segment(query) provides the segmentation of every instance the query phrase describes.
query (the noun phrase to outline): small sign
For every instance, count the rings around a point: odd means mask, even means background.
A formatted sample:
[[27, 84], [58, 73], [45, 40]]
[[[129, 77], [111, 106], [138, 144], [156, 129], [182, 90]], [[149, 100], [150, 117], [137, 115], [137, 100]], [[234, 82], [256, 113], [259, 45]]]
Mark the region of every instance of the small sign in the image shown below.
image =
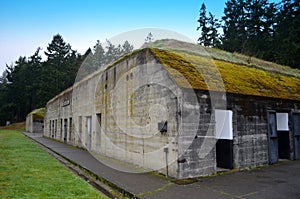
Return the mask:
[[63, 108], [65, 106], [68, 106], [70, 104], [70, 100], [65, 100], [62, 104]]

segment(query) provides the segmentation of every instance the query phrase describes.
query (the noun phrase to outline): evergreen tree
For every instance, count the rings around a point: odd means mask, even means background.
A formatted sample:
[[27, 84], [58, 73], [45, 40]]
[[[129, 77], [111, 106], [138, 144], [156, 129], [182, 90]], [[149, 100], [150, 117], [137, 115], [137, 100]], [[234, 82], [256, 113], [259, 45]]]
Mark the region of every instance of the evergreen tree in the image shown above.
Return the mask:
[[116, 60], [118, 57], [117, 58], [118, 54], [118, 49], [108, 40], [106, 40], [107, 43], [105, 57], [105, 62], [104, 60], [105, 65], [109, 64]]
[[245, 2], [242, 0], [228, 0], [225, 4], [224, 13], [224, 17], [223, 15], [222, 19], [224, 23], [223, 28], [222, 44], [222, 48], [230, 52], [235, 52], [233, 51], [241, 52], [244, 43], [247, 38], [246, 29], [246, 23]]
[[242, 51], [244, 54], [253, 55], [257, 57], [263, 57], [262, 52], [264, 51], [264, 47], [269, 45], [268, 43], [269, 33], [263, 30], [267, 30], [268, 28], [265, 23], [266, 19], [266, 11], [269, 5], [267, 1], [268, 0], [246, 0], [245, 6], [244, 8], [246, 11], [246, 25], [245, 25], [247, 32], [247, 37], [245, 41], [244, 42]]
[[93, 59], [94, 63], [92, 63], [92, 64], [94, 68], [93, 72], [94, 71], [95, 71], [100, 68], [100, 67], [105, 65], [105, 51], [103, 47], [102, 46], [101, 42], [98, 39], [97, 42], [95, 46], [94, 45], [93, 55]]
[[215, 19], [215, 17], [210, 11], [209, 14], [208, 20], [209, 28], [209, 32], [208, 37], [210, 44], [211, 47], [219, 47], [221, 43], [219, 38], [220, 36], [218, 32], [218, 30], [221, 26], [221, 25], [218, 19]]
[[53, 38], [52, 42], [48, 45], [47, 50], [44, 54], [47, 56], [47, 60], [43, 63], [42, 77], [47, 83], [44, 88], [43, 93], [43, 102], [45, 102], [53, 97], [60, 92], [72, 85], [74, 81], [76, 73], [75, 74], [74, 68], [76, 64], [77, 58], [77, 52], [72, 50], [70, 45], [65, 43], [61, 35], [57, 34]]
[[150, 31], [150, 34], [149, 32], [145, 40], [145, 43], [150, 43], [154, 41], [153, 35]]
[[199, 24], [200, 25], [196, 28], [201, 31], [201, 35], [198, 39], [198, 43], [201, 45], [205, 46], [209, 46], [210, 44], [208, 37], [209, 29], [208, 25], [207, 27], [208, 19], [206, 15], [206, 7], [204, 3], [201, 6], [200, 11], [200, 15], [198, 20]]
[[10, 112], [11, 114], [11, 103], [8, 99], [8, 81], [7, 77], [8, 75], [7, 71], [4, 71], [2, 74], [1, 78], [0, 76], [0, 126], [6, 125], [5, 124], [5, 122], [11, 120], [11, 117], [12, 119]]
[[44, 89], [41, 87], [43, 83], [42, 82], [41, 75], [42, 65], [40, 52], [41, 48], [38, 48], [33, 55], [29, 57], [28, 62], [28, 67], [26, 72], [27, 80], [26, 89], [28, 109], [27, 111], [29, 112], [34, 109], [43, 106], [43, 104], [41, 104], [39, 98], [42, 96], [39, 96], [39, 90]]
[[300, 32], [300, 0], [283, 0], [283, 2], [280, 13], [278, 15], [278, 26], [275, 33], [275, 44], [276, 42], [275, 55], [276, 53], [275, 61], [282, 64], [288, 65], [293, 67], [300, 68], [300, 36], [299, 38]]
[[198, 20], [199, 24], [198, 28], [196, 29], [201, 31], [201, 35], [198, 39], [198, 43], [201, 45], [209, 47], [214, 47], [219, 46], [220, 42], [218, 30], [219, 27], [220, 29], [220, 24], [218, 19], [215, 19], [215, 16], [211, 13], [209, 11], [209, 15], [207, 18], [206, 11], [206, 7], [204, 3], [201, 6], [200, 11], [200, 15]]
[[27, 100], [28, 96], [27, 92], [28, 88], [27, 86], [28, 80], [28, 62], [26, 57], [18, 57], [20, 58], [16, 61], [14, 65], [8, 66], [7, 67], [7, 79], [9, 83], [8, 86], [8, 92], [7, 99], [10, 104], [9, 108], [10, 108], [11, 117], [10, 120], [13, 121], [20, 121], [24, 119], [29, 108], [28, 109]]
[[132, 45], [127, 41], [126, 40], [122, 46], [122, 55], [125, 54], [132, 52], [134, 48], [133, 45]]

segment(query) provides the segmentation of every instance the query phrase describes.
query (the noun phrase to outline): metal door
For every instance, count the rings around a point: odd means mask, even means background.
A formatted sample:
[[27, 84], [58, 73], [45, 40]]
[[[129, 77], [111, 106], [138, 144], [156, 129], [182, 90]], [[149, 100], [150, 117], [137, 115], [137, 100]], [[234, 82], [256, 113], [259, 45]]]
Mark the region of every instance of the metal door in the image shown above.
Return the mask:
[[88, 150], [91, 150], [92, 140], [92, 119], [91, 117], [87, 117], [87, 126], [88, 140], [87, 139], [88, 143], [87, 144]]
[[274, 111], [268, 111], [268, 128], [269, 152], [269, 163], [272, 164], [278, 162], [278, 142], [277, 129], [276, 116], [276, 112]]
[[295, 155], [295, 159], [300, 159], [300, 113], [293, 113], [293, 127], [294, 141]]

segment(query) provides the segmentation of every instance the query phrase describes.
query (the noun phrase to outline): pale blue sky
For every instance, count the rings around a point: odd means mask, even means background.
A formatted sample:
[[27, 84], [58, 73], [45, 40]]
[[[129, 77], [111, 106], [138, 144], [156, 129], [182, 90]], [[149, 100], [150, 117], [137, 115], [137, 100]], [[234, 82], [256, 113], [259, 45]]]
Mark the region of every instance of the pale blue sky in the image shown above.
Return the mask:
[[150, 0], [146, 1], [142, 0], [0, 0], [0, 73], [5, 69], [5, 63], [9, 64], [17, 60], [19, 56], [31, 56], [38, 47], [42, 47], [44, 50], [52, 38], [57, 33], [61, 34], [66, 42], [71, 44], [72, 48], [76, 50], [80, 53], [84, 53], [88, 48], [93, 46], [99, 38], [102, 42], [106, 39], [124, 32], [136, 29], [152, 27], [171, 30], [182, 34], [190, 38], [196, 42], [199, 32], [196, 31], [200, 5], [204, 2], [207, 6], [207, 10], [215, 14], [217, 18], [221, 18], [226, 0]]

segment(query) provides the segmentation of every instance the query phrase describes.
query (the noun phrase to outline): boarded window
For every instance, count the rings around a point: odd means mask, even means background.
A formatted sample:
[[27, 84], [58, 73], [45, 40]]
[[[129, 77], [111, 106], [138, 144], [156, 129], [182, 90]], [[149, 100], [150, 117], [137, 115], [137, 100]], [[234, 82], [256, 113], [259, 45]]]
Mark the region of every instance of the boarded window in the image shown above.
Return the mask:
[[277, 129], [279, 131], [289, 131], [288, 122], [288, 113], [276, 113]]
[[215, 110], [216, 129], [216, 138], [219, 139], [227, 139], [232, 140], [233, 138], [233, 134], [232, 119], [232, 115], [233, 115], [231, 110]]

